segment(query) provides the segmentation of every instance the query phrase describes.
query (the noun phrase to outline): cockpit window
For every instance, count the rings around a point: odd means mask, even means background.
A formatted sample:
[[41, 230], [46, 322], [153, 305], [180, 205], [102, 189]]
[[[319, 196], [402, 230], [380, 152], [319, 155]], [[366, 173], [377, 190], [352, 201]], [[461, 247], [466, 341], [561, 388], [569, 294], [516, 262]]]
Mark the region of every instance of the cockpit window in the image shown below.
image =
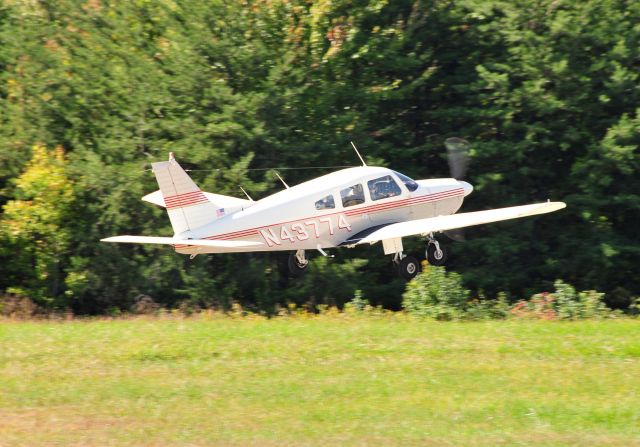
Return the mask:
[[365, 201], [363, 188], [362, 184], [356, 184], [340, 191], [343, 207], [348, 207], [361, 204]]
[[393, 171], [405, 185], [409, 191], [413, 192], [417, 189], [419, 185], [412, 179], [409, 177], [398, 172], [394, 171]]
[[395, 181], [390, 175], [378, 178], [368, 181], [368, 185], [372, 200], [378, 200], [391, 197], [397, 196], [401, 194], [401, 189]]
[[333, 196], [334, 195], [328, 195], [315, 202], [315, 206], [316, 210], [333, 209], [335, 208], [335, 202]]

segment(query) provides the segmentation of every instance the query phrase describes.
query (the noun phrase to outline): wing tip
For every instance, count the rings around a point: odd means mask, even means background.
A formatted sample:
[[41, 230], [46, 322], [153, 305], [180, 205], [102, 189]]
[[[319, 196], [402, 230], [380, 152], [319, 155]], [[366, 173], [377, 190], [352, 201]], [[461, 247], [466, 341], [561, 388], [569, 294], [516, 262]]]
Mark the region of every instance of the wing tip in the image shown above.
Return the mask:
[[114, 236], [100, 239], [100, 242], [125, 243], [134, 243], [133, 240], [138, 236], [125, 235], [121, 235], [119, 236]]
[[118, 236], [114, 236], [116, 237], [109, 237], [100, 239], [100, 242], [118, 242]]
[[545, 212], [551, 212], [558, 211], [558, 210], [566, 208], [567, 206], [565, 202], [557, 201], [552, 202], [550, 201], [546, 201], [548, 202], [544, 202], [544, 206], [543, 208]]

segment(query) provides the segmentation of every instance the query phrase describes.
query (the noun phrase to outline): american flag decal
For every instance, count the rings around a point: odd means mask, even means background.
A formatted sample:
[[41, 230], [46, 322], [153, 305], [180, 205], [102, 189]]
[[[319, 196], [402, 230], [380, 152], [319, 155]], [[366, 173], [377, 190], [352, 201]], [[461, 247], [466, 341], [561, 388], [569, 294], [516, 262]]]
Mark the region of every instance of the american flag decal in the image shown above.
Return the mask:
[[221, 208], [216, 210], [216, 215], [218, 218], [224, 216], [225, 214], [225, 209], [223, 208]]

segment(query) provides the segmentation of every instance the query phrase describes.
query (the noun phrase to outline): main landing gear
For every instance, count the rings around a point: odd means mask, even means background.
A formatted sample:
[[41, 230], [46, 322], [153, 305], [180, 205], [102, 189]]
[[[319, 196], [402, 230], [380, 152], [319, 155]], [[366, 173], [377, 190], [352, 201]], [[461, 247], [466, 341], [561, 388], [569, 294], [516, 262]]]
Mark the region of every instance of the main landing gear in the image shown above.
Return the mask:
[[416, 276], [420, 269], [420, 265], [418, 260], [415, 257], [404, 255], [400, 252], [394, 255], [393, 261], [397, 268], [399, 275], [407, 281], [412, 279]]
[[305, 255], [305, 250], [300, 249], [295, 252], [293, 252], [289, 255], [288, 264], [289, 272], [294, 276], [298, 277], [305, 273], [308, 267], [309, 262]]
[[[420, 272], [420, 261], [414, 257], [403, 254], [402, 243], [400, 237], [396, 240], [389, 240], [385, 241], [385, 254], [393, 254], [393, 262], [396, 270], [400, 277], [408, 281], [414, 278]], [[431, 232], [427, 238], [427, 247], [425, 253], [425, 257], [430, 265], [439, 266], [444, 265], [447, 259], [447, 250], [437, 241]], [[309, 262], [305, 254], [305, 249], [300, 249], [295, 252], [290, 252], [288, 260], [288, 269], [291, 275], [295, 277], [302, 276], [308, 268]], [[319, 245], [318, 249], [323, 255], [328, 256]]]
[[[394, 253], [393, 262], [400, 277], [408, 281], [414, 278], [420, 270], [420, 263], [415, 257], [404, 255], [401, 251]], [[429, 233], [427, 240], [427, 247], [425, 251], [425, 257], [430, 265], [441, 266], [445, 264], [447, 259], [447, 253], [446, 248], [437, 241], [432, 233]]]

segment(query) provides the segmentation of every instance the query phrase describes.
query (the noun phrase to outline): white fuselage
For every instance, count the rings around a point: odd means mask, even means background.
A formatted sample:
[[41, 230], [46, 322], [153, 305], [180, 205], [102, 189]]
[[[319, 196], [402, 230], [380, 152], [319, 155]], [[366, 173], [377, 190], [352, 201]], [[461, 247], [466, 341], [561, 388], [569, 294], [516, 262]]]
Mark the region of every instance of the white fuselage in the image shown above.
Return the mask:
[[[355, 235], [372, 227], [393, 223], [452, 214], [459, 209], [465, 196], [472, 191], [471, 185], [451, 178], [423, 180], [407, 184], [391, 169], [379, 167], [358, 167], [338, 171], [289, 188], [255, 202], [251, 206], [219, 218], [212, 216], [212, 222], [180, 236], [184, 239], [237, 240], [259, 242], [263, 245], [250, 248], [231, 248], [223, 251], [228, 252], [312, 249], [336, 247]], [[221, 251], [205, 247], [175, 245], [176, 251], [185, 254], [195, 254]]]

